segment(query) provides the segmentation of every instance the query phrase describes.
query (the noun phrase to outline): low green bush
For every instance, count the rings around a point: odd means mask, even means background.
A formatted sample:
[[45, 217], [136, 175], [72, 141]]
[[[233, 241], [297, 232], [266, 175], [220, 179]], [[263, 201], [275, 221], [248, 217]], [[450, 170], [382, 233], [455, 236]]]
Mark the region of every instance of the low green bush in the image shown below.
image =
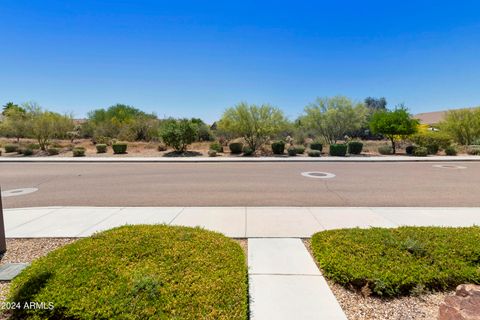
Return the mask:
[[295, 146], [295, 147], [297, 154], [303, 154], [305, 151], [305, 147], [303, 146]]
[[321, 152], [318, 150], [309, 150], [308, 152], [308, 156], [311, 157], [319, 157], [321, 156]]
[[451, 137], [449, 135], [442, 132], [433, 131], [424, 132], [415, 134], [410, 137], [410, 140], [414, 142], [418, 146], [426, 147], [431, 146], [432, 149], [435, 146], [444, 149], [450, 145], [451, 145], [452, 141]]
[[317, 150], [321, 152], [323, 149], [323, 144], [320, 142], [312, 142], [310, 145], [310, 149], [313, 150]]
[[345, 156], [347, 152], [348, 146], [345, 144], [333, 144], [331, 145], [330, 146], [330, 150], [329, 152], [330, 156]]
[[415, 148], [413, 155], [417, 157], [426, 157], [429, 153], [427, 148], [425, 147], [419, 147]]
[[48, 148], [47, 151], [48, 155], [52, 156], [53, 155], [58, 155], [60, 153], [60, 149], [58, 148]]
[[27, 302], [52, 302], [54, 309], [14, 309], [13, 318], [58, 319], [238, 319], [247, 319], [247, 269], [244, 252], [238, 243], [218, 233], [197, 228], [160, 225], [137, 225], [120, 227], [82, 239], [58, 249], [35, 261], [13, 280], [8, 299], [23, 304]]
[[363, 147], [363, 143], [358, 141], [351, 141], [349, 142], [348, 143], [348, 153], [351, 154], [360, 154], [362, 151]]
[[424, 147], [427, 149], [427, 153], [431, 155], [433, 155], [437, 154], [440, 148], [439, 145], [435, 144], [429, 144]]
[[276, 141], [271, 144], [272, 152], [277, 155], [279, 155], [284, 154], [285, 146], [285, 142], [281, 141]]
[[125, 154], [127, 151], [128, 146], [127, 143], [115, 143], [111, 145], [114, 152], [114, 154]]
[[480, 145], [471, 145], [469, 146], [468, 146], [466, 150], [467, 154], [472, 155], [480, 155]]
[[403, 227], [391, 229], [378, 228], [362, 229], [346, 229], [325, 231], [314, 234], [311, 241], [313, 254], [326, 277], [344, 286], [360, 289], [368, 287], [374, 295], [385, 296], [395, 296], [408, 295], [422, 290], [450, 290], [463, 283], [480, 283], [480, 226], [465, 228], [420, 227]]
[[107, 151], [107, 145], [105, 144], [96, 144], [96, 149], [97, 153], [106, 153]]
[[393, 154], [393, 149], [392, 147], [388, 145], [383, 145], [385, 146], [381, 146], [378, 148], [378, 152], [382, 155], [389, 155]]
[[75, 157], [81, 157], [85, 156], [85, 151], [86, 151], [84, 147], [76, 147], [72, 149], [73, 155]]
[[208, 156], [211, 157], [216, 157], [217, 155], [217, 151], [215, 150], [210, 149], [208, 152]]
[[210, 144], [210, 149], [213, 150], [214, 150], [219, 153], [223, 153], [223, 146], [218, 142], [214, 142]]
[[292, 146], [288, 148], [287, 151], [289, 156], [296, 156], [297, 154], [297, 148]]
[[14, 144], [7, 144], [4, 146], [5, 152], [6, 153], [10, 153], [17, 152], [19, 147], [18, 145]]
[[234, 142], [229, 144], [229, 148], [232, 154], [241, 154], [243, 150], [243, 144], [239, 142]]
[[406, 150], [406, 154], [409, 155], [413, 155], [414, 151], [416, 147], [417, 146], [412, 145], [408, 145], [410, 146], [407, 146], [405, 150]]
[[32, 149], [28, 148], [24, 148], [23, 150], [22, 148], [22, 154], [25, 156], [29, 156], [33, 155], [34, 151]]
[[455, 156], [457, 155], [457, 151], [455, 147], [453, 146], [449, 146], [445, 148], [445, 154], [449, 156]]
[[250, 156], [254, 153], [253, 149], [248, 146], [244, 146], [243, 148], [243, 152], [244, 156]]
[[28, 144], [27, 147], [29, 149], [35, 150], [39, 150], [40, 149], [40, 145], [35, 143], [30, 143], [32, 144]]

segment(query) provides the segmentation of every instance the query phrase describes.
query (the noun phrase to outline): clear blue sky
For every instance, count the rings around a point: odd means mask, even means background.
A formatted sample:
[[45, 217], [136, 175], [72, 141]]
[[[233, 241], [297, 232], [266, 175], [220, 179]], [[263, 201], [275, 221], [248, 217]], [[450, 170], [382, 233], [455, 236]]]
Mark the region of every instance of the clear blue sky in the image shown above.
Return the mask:
[[320, 96], [346, 95], [361, 101], [367, 96], [386, 96], [390, 106], [403, 102], [415, 113], [450, 108], [480, 105], [480, 0], [446, 1], [264, 1], [166, 1], [44, 0], [40, 1], [0, 0], [0, 105], [10, 100], [19, 103], [32, 100], [47, 108], [62, 112], [73, 112], [76, 117], [84, 117], [88, 110], [120, 103], [130, 104], [161, 116], [200, 117], [208, 121], [217, 119], [225, 108], [241, 101], [253, 103], [270, 103], [283, 109], [293, 119], [301, 113], [305, 105]]

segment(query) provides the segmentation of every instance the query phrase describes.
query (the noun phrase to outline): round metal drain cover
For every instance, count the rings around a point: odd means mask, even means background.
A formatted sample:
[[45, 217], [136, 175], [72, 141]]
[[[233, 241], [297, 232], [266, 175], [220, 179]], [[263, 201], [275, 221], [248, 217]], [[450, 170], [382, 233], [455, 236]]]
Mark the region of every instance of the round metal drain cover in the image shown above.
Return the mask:
[[6, 190], [1, 192], [2, 197], [6, 197], [19, 196], [29, 194], [38, 191], [38, 188], [20, 188], [18, 189]]
[[306, 177], [313, 178], [323, 179], [334, 178], [335, 176], [335, 174], [326, 172], [317, 172], [313, 171], [315, 172], [302, 172], [301, 175]]
[[463, 166], [447, 164], [442, 165], [440, 164], [436, 164], [438, 165], [434, 165], [432, 166], [436, 168], [453, 169], [465, 169], [468, 167]]

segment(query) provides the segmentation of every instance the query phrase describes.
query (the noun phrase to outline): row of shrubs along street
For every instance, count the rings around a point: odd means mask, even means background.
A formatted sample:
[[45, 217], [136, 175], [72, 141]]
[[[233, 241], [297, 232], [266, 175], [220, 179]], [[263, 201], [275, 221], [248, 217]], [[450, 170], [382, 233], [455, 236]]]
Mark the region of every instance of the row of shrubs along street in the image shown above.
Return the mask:
[[225, 110], [221, 118], [210, 125], [197, 118], [184, 119], [166, 118], [162, 119], [131, 106], [119, 104], [107, 108], [90, 111], [86, 119], [76, 120], [70, 115], [64, 115], [44, 109], [34, 103], [15, 104], [10, 102], [3, 107], [0, 125], [1, 144], [4, 155], [80, 156], [91, 155], [132, 154], [136, 155], [191, 156], [199, 155], [218, 156], [222, 155], [265, 156], [272, 155], [317, 157], [323, 155], [340, 156], [365, 154], [370, 155], [408, 154], [414, 156], [423, 156], [439, 154], [454, 155], [461, 153], [480, 155], [480, 107], [448, 111], [442, 122], [434, 126], [421, 124], [412, 116], [404, 105], [398, 105], [388, 110], [386, 99], [367, 98], [362, 102], [355, 102], [345, 96], [320, 98], [305, 107], [303, 114], [294, 120], [289, 120], [281, 109], [267, 104], [255, 105], [242, 102]]

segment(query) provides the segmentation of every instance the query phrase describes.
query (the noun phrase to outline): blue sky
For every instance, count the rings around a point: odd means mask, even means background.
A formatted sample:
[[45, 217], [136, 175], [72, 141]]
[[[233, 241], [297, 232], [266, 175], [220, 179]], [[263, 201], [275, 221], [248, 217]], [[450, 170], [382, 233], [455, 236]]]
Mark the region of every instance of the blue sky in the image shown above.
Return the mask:
[[61, 112], [72, 112], [77, 117], [83, 117], [88, 110], [118, 103], [129, 104], [162, 116], [200, 117], [208, 121], [216, 120], [225, 108], [242, 101], [253, 103], [270, 103], [283, 109], [293, 119], [302, 112], [304, 106], [319, 96], [346, 95], [361, 101], [367, 96], [386, 96], [390, 106], [403, 102], [415, 113], [451, 108], [480, 105], [480, 1], [475, 1], [247, 1], [166, 1], [44, 0], [40, 1], [0, 0], [0, 103], [34, 101], [47, 108]]

